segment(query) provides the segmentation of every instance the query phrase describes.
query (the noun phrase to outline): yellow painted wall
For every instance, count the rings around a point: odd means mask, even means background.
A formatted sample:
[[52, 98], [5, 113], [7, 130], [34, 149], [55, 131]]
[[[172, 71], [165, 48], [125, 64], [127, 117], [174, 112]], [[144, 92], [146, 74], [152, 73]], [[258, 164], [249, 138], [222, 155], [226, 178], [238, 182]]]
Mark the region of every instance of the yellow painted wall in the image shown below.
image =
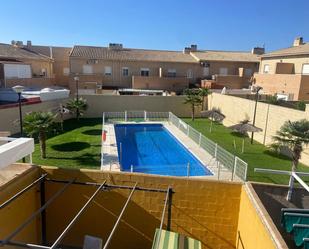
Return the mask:
[[[76, 180], [102, 182], [107, 179], [108, 183], [127, 185], [132, 185], [137, 181], [139, 186], [160, 188], [166, 189], [170, 184], [175, 192], [172, 202], [172, 231], [182, 233], [202, 241], [203, 248], [230, 249], [234, 248], [236, 237], [238, 219], [241, 184], [195, 179], [190, 180], [173, 177], [146, 176], [141, 174], [115, 173], [111, 174], [98, 171], [54, 170], [43, 168], [54, 178], [78, 177]], [[164, 202], [165, 194], [138, 191], [134, 195], [128, 209], [125, 213], [123, 222], [117, 230], [109, 248], [125, 248], [130, 249], [145, 248], [151, 248], [152, 241], [155, 230], [159, 225]], [[121, 209], [124, 204], [129, 193], [128, 190], [115, 190], [108, 192], [101, 192], [64, 240], [67, 245], [81, 245], [85, 234], [101, 237], [105, 240], [112, 228]], [[74, 185], [52, 204], [47, 212], [47, 228], [49, 241], [53, 241], [57, 237], [94, 191], [94, 187]], [[63, 184], [55, 183], [47, 183], [47, 196], [51, 196]]]
[[[239, 183], [221, 182], [202, 179], [152, 176], [140, 174], [120, 173], [109, 173], [93, 170], [77, 170], [59, 169], [51, 167], [43, 167], [41, 172], [47, 172], [52, 179], [72, 179], [76, 177], [76, 181], [101, 183], [106, 179], [108, 184], [128, 185], [132, 186], [136, 181], [142, 187], [166, 189], [171, 186], [174, 192], [172, 201], [171, 222], [171, 230], [201, 240], [203, 249], [271, 249], [275, 248], [271, 239], [244, 187]], [[136, 191], [133, 196], [120, 224], [115, 233], [109, 248], [144, 249], [151, 248], [153, 238], [155, 230], [159, 226], [166, 193]], [[74, 246], [81, 246], [85, 235], [96, 236], [106, 240], [131, 190], [112, 189], [114, 190], [100, 192], [63, 240], [63, 244]], [[57, 238], [97, 188], [93, 186], [72, 185], [46, 209], [47, 219], [47, 239], [51, 244]], [[32, 189], [0, 212], [0, 238], [3, 238], [35, 210], [39, 208], [39, 192], [37, 187]], [[0, 204], [8, 198], [38, 177], [41, 171], [34, 167], [0, 188]], [[15, 240], [33, 243], [40, 243], [40, 219], [38, 218], [23, 231]], [[63, 183], [46, 182], [46, 196], [47, 200], [58, 190], [62, 187]], [[165, 215], [165, 226], [168, 222]], [[239, 232], [242, 243], [240, 243], [238, 232]]]
[[244, 185], [241, 192], [240, 210], [239, 214], [238, 229], [236, 247], [236, 249], [275, 249], [277, 248], [271, 238], [269, 234], [261, 220], [261, 218], [258, 214], [257, 211], [249, 197]]
[[[40, 193], [37, 186], [32, 188], [28, 191], [15, 200], [8, 206], [0, 210], [0, 238], [3, 239], [16, 229], [19, 225], [27, 219], [33, 212], [39, 208]], [[31, 168], [12, 181], [4, 185], [0, 186], [0, 203], [2, 203], [32, 182], [38, 178], [40, 172], [39, 168]], [[40, 218], [38, 217], [20, 232], [14, 239], [16, 241], [21, 241], [35, 243], [40, 243]], [[6, 246], [2, 248], [13, 248]]]

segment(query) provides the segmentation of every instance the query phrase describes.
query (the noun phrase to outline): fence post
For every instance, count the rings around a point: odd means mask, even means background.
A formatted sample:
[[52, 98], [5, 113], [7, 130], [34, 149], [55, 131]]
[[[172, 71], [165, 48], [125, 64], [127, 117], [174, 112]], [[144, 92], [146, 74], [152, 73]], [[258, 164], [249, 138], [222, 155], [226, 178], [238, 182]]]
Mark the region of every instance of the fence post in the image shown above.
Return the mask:
[[127, 111], [125, 111], [125, 122], [127, 122]]
[[220, 169], [221, 171], [220, 163], [218, 163], [218, 180], [220, 180]]
[[243, 180], [246, 181], [247, 177], [247, 172], [248, 164], [246, 163], [245, 173], [244, 178]]
[[120, 162], [119, 162], [121, 167], [119, 168], [122, 168], [122, 144], [121, 141], [119, 146], [120, 148], [120, 153], [119, 151], [120, 157]]
[[216, 142], [215, 147], [215, 151], [214, 156], [217, 161], [217, 152], [218, 144]]
[[233, 181], [235, 176], [236, 170], [237, 160], [237, 156], [235, 156], [234, 159], [234, 163], [232, 171], [231, 181]]
[[147, 111], [144, 111], [144, 121], [147, 121]]
[[190, 162], [188, 162], [187, 167], [187, 177], [190, 177]]
[[202, 134], [200, 133], [199, 133], [199, 148], [201, 145]]

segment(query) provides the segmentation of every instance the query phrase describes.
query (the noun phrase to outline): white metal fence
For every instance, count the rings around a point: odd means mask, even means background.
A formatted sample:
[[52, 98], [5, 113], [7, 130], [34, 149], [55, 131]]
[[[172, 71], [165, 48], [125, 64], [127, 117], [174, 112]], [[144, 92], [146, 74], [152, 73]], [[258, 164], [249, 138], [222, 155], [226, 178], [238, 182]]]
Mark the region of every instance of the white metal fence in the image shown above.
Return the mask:
[[[225, 168], [223, 169], [227, 170], [231, 172], [231, 180], [234, 180], [236, 176], [241, 180], [246, 181], [247, 175], [247, 168], [248, 166], [246, 162], [226, 150], [213, 141], [206, 137], [179, 118], [171, 112], [158, 112], [136, 111], [126, 111], [122, 112], [107, 112], [103, 113], [103, 118], [102, 133], [103, 135], [104, 125], [106, 121], [113, 123], [113, 122], [120, 122], [140, 121], [144, 122], [153, 121], [167, 121], [175, 126], [186, 135], [191, 139], [200, 147], [206, 151], [216, 160], [218, 169], [218, 179], [220, 174], [220, 169]], [[104, 153], [103, 148], [103, 143], [102, 141], [101, 160], [101, 165], [103, 165], [103, 157]]]

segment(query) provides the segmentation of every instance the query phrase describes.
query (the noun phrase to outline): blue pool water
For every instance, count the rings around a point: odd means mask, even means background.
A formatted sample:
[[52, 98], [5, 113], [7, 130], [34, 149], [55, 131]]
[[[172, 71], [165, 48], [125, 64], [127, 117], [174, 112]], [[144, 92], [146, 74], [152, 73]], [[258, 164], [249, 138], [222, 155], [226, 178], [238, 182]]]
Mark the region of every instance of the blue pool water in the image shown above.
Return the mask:
[[[122, 171], [130, 171], [133, 164], [133, 172], [141, 172], [151, 174], [182, 176], [187, 176], [188, 172], [188, 161], [190, 165], [189, 170], [190, 176], [212, 175], [212, 173], [188, 150], [161, 124], [116, 124], [115, 129], [118, 151], [119, 161], [121, 165]], [[122, 156], [120, 156], [120, 145], [121, 143]]]

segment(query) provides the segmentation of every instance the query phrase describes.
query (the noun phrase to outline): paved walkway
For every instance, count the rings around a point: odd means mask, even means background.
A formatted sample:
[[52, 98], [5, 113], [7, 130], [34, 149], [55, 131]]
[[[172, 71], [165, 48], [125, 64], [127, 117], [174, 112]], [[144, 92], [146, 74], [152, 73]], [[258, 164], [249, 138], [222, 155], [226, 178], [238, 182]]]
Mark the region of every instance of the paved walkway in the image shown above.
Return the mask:
[[[215, 179], [226, 180], [231, 180], [232, 176], [231, 172], [221, 165], [219, 169], [216, 161], [210, 154], [200, 147], [190, 138], [175, 126], [168, 122], [159, 122], [163, 124], [168, 131], [171, 133], [197, 158], [211, 171], [213, 175], [205, 176], [192, 176], [190, 177], [199, 178]], [[104, 128], [107, 132], [106, 140], [103, 145], [103, 164], [101, 168], [103, 170], [121, 171], [120, 170], [118, 158], [118, 152], [115, 133], [114, 124], [105, 124]], [[233, 181], [239, 181], [241, 180], [237, 177]], [[157, 122], [151, 122], [152, 123], [159, 123]], [[150, 122], [146, 122], [149, 124]]]

